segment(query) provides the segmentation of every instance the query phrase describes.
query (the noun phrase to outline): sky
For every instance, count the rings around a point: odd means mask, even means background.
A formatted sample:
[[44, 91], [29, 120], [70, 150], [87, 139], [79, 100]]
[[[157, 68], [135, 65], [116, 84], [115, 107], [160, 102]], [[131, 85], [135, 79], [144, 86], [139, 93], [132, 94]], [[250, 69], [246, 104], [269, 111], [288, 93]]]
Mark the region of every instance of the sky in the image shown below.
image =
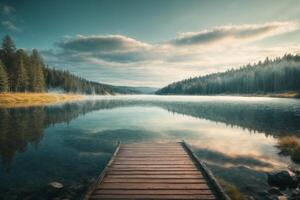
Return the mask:
[[300, 0], [196, 0], [112, 0], [108, 1], [92, 0], [0, 0], [0, 37], [9, 34], [14, 40], [17, 47], [29, 50], [34, 48], [38, 49], [49, 67], [68, 70], [77, 75], [94, 81], [116, 85], [139, 86], [162, 87], [172, 82], [196, 76], [200, 76], [233, 68], [237, 68], [248, 63], [254, 63], [267, 57], [271, 58], [282, 56], [286, 53], [300, 53]]

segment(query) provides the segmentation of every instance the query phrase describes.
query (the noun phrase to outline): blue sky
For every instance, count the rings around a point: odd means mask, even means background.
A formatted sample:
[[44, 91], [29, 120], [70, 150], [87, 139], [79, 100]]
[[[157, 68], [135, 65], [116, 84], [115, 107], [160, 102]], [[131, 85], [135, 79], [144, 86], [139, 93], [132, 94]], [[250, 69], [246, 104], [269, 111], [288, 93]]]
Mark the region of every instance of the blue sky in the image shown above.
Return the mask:
[[186, 1], [166, 0], [148, 1], [140, 0], [136, 1], [122, 0], [116, 1], [84, 0], [25, 0], [6, 0], [0, 0], [0, 38], [9, 33], [14, 39], [17, 47], [27, 49], [38, 48], [47, 64], [58, 69], [66, 69], [85, 78], [96, 81], [118, 85], [145, 86], [161, 87], [171, 82], [186, 78], [223, 70], [251, 62], [255, 62], [268, 56], [273, 57], [280, 56], [287, 52], [294, 53], [300, 52], [300, 33], [299, 29], [300, 11], [300, 1], [294, 0], [254, 0], [250, 1], [242, 0], [228, 0]]

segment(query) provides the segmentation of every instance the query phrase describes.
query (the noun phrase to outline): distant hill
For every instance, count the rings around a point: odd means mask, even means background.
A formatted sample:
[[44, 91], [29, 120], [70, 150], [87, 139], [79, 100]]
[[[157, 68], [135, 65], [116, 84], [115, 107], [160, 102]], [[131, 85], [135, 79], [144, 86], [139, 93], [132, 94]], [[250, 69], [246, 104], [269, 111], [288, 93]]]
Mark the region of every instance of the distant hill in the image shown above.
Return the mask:
[[113, 93], [122, 94], [155, 94], [155, 93], [158, 89], [159, 88], [145, 87], [141, 87], [125, 86], [120, 86], [108, 85], [104, 85], [107, 86]]
[[157, 91], [156, 94], [166, 94], [164, 95], [173, 94], [206, 95], [217, 94], [254, 94], [277, 93], [294, 91], [299, 92], [300, 90], [300, 55], [295, 55], [287, 54], [282, 57], [271, 60], [267, 57], [264, 62], [259, 61], [257, 64], [243, 66], [238, 69], [232, 69], [225, 72], [215, 73], [188, 79], [173, 83]]
[[147, 87], [133, 87], [131, 88], [137, 91], [141, 94], [155, 94], [155, 93], [158, 89], [159, 88]]

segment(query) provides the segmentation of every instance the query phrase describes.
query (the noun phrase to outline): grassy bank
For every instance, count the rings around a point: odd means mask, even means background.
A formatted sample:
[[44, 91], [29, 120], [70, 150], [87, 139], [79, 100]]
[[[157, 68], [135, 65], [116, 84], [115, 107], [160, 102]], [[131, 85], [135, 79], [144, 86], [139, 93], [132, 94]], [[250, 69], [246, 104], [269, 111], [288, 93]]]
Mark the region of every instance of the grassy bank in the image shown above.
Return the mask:
[[276, 93], [268, 95], [271, 97], [289, 98], [300, 98], [300, 93], [298, 92], [286, 92], [284, 93]]
[[284, 98], [300, 98], [300, 94], [299, 92], [295, 92], [289, 91], [291, 92], [275, 93], [261, 93], [245, 94], [223, 94], [226, 96], [235, 96], [252, 97], [267, 97]]
[[277, 147], [281, 150], [280, 154], [288, 156], [290, 156], [292, 161], [293, 161], [298, 164], [300, 164], [300, 138], [299, 138], [295, 136], [285, 136], [287, 137], [283, 137], [279, 138], [278, 144]]
[[49, 104], [53, 104], [63, 102], [79, 100], [83, 99], [83, 97], [79, 95], [71, 94], [67, 94], [47, 93], [1, 93], [0, 96], [0, 108], [22, 107], [31, 106], [37, 106]]
[[223, 188], [227, 195], [233, 200], [246, 200], [242, 193], [239, 190], [236, 186], [222, 179], [218, 179], [218, 180], [220, 184]]

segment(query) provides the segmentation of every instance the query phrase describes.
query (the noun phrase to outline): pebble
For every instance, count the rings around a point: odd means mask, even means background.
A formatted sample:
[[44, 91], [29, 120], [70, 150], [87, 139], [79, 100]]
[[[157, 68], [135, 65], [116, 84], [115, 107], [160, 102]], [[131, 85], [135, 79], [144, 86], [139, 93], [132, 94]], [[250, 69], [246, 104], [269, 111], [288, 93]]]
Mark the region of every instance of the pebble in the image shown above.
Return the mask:
[[48, 184], [50, 185], [48, 186], [50, 186], [55, 189], [62, 189], [64, 187], [62, 183], [58, 182], [52, 182]]

